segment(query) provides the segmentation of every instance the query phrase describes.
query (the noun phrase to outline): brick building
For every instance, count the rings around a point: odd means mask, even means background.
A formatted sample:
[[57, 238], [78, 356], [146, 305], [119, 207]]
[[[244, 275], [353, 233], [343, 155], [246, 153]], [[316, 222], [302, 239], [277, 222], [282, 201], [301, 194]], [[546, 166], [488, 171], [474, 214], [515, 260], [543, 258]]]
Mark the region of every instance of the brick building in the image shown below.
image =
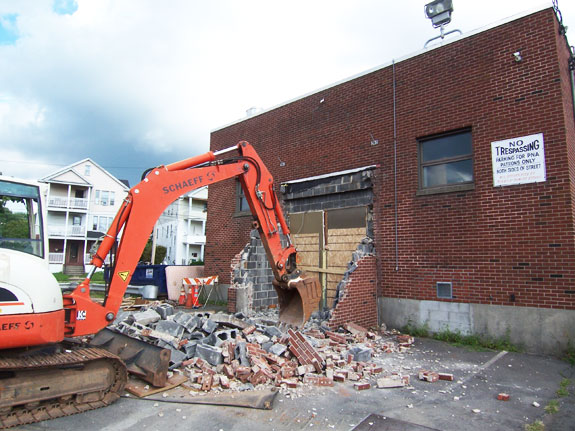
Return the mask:
[[[570, 53], [553, 8], [546, 8], [451, 41], [367, 72], [217, 130], [211, 135], [211, 150], [220, 150], [245, 139], [255, 147], [275, 179], [305, 268], [319, 275], [325, 290], [322, 305], [331, 312], [330, 324], [334, 327], [348, 319], [366, 325], [385, 323], [399, 328], [410, 321], [437, 330], [447, 327], [454, 330], [508, 337], [532, 350], [556, 352], [575, 339], [575, 140], [572, 72], [569, 67]], [[243, 211], [240, 189], [230, 181], [211, 185], [207, 224], [206, 272], [220, 275], [222, 283], [251, 284], [250, 305], [264, 307], [274, 303], [274, 293], [257, 271], [265, 269], [257, 255], [257, 237], [250, 235], [251, 217]], [[236, 268], [229, 279], [230, 264], [235, 257]]]

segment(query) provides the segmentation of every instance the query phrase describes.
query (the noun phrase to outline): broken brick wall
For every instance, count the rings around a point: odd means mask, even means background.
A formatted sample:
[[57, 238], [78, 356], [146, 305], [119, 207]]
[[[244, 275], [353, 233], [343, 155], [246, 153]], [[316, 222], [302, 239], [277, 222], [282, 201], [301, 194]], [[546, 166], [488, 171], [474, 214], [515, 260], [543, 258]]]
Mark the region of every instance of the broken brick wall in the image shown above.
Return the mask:
[[330, 328], [335, 329], [347, 323], [352, 322], [368, 328], [378, 325], [377, 304], [377, 261], [375, 256], [371, 254], [360, 256], [357, 261], [352, 263], [352, 268], [348, 272], [340, 285], [341, 289], [338, 296], [337, 304], [331, 313], [331, 317], [328, 322]]
[[274, 276], [267, 258], [266, 252], [259, 235], [258, 231], [254, 229], [250, 234], [250, 241], [241, 252], [236, 255], [232, 261], [231, 274], [231, 285], [228, 289], [228, 311], [242, 311], [249, 314], [253, 310], [258, 310], [273, 307], [277, 304], [277, 295], [272, 284]]
[[[335, 173], [326, 177], [302, 179], [295, 182], [282, 184], [281, 191], [282, 205], [290, 222], [294, 219], [291, 238], [300, 252], [298, 265], [311, 276], [319, 276], [324, 289], [325, 302], [320, 304], [321, 310], [330, 312], [342, 296], [348, 275], [355, 269], [359, 256], [372, 252], [373, 220], [372, 208], [373, 196], [373, 166], [349, 172]], [[228, 305], [229, 311], [245, 311], [262, 309], [277, 306], [277, 295], [272, 285], [273, 275], [257, 230], [252, 230], [250, 237], [250, 241], [233, 260]], [[239, 310], [238, 304], [239, 298], [246, 293], [243, 288], [249, 285], [252, 289], [248, 310]], [[300, 243], [299, 233], [304, 235], [311, 233], [318, 240], [313, 247], [308, 241]], [[322, 267], [327, 273], [327, 277], [306, 268]], [[376, 310], [377, 299], [373, 294], [369, 308]], [[337, 277], [337, 270], [341, 271], [341, 276]], [[371, 278], [375, 279], [375, 270]], [[343, 277], [345, 282], [338, 282]]]

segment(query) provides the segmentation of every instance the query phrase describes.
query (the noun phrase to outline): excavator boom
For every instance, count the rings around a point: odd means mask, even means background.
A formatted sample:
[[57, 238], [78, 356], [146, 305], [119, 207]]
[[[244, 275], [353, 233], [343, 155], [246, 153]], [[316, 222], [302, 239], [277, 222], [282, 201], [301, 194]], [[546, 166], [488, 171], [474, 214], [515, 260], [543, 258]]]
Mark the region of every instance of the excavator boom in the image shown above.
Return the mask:
[[[131, 277], [155, 223], [166, 207], [178, 197], [194, 189], [232, 178], [238, 178], [254, 218], [254, 225], [259, 231], [275, 279], [274, 286], [278, 294], [281, 321], [299, 327], [308, 320], [312, 312], [317, 308], [321, 294], [321, 288], [317, 278], [305, 278], [297, 268], [295, 248], [291, 241], [289, 229], [273, 187], [273, 178], [250, 143], [243, 141], [236, 146], [216, 152], [211, 152], [168, 165], [152, 169], [140, 183], [131, 189], [91, 262], [94, 268], [101, 266], [122, 232], [108, 290], [103, 304], [92, 301], [89, 294], [90, 274], [74, 291], [64, 297], [64, 305], [67, 310], [66, 336], [78, 336], [96, 333], [114, 320]], [[231, 151], [238, 151], [238, 155], [228, 159], [216, 159]], [[287, 239], [287, 245], [283, 247], [280, 233]]]

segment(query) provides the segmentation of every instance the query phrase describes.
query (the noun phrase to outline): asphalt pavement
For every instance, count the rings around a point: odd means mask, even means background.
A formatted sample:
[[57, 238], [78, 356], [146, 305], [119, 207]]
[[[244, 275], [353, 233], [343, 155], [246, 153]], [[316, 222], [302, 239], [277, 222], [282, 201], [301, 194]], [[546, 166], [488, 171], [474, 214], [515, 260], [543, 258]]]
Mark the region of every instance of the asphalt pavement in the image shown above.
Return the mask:
[[[564, 361], [551, 357], [518, 353], [487, 351], [475, 352], [430, 339], [418, 339], [407, 352], [381, 355], [374, 360], [383, 365], [385, 375], [394, 372], [410, 375], [411, 381], [409, 387], [377, 390], [374, 379], [372, 389], [357, 391], [351, 382], [337, 383], [332, 387], [303, 387], [289, 392], [281, 391], [276, 397], [271, 410], [164, 402], [160, 393], [160, 401], [151, 401], [128, 396], [105, 408], [16, 428], [20, 430], [131, 430], [135, 431], [176, 429], [229, 431], [234, 430], [399, 430], [412, 431], [428, 429], [443, 430], [524, 430], [526, 425], [542, 419], [546, 430], [560, 431], [575, 430], [575, 367]], [[416, 377], [420, 369], [454, 374], [454, 381], [423, 382]], [[167, 399], [191, 397], [186, 390], [179, 388], [166, 392]], [[559, 397], [557, 392], [563, 379], [569, 379], [568, 396]], [[553, 414], [547, 413], [544, 408], [556, 399], [559, 411]], [[509, 401], [497, 400], [498, 393], [509, 393]]]

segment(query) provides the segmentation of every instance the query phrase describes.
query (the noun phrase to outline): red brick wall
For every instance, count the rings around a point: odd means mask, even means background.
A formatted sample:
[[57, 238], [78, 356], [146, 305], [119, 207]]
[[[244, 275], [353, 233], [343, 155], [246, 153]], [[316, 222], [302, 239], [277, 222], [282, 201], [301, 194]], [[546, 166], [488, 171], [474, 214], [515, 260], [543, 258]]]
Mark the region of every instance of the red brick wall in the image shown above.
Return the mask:
[[378, 325], [376, 293], [376, 258], [373, 256], [367, 256], [359, 260], [356, 268], [350, 276], [350, 280], [346, 286], [345, 292], [333, 312], [328, 324], [332, 329], [336, 329], [346, 323], [351, 322], [355, 323], [366, 328]]
[[[436, 300], [435, 282], [453, 281], [454, 301], [478, 303], [575, 309], [575, 272], [574, 218], [575, 172], [574, 128], [566, 61], [568, 51], [563, 40], [559, 38], [552, 8], [426, 52], [309, 96], [212, 133], [211, 149], [222, 149], [245, 139], [252, 143], [278, 182], [377, 164], [374, 211], [375, 245], [378, 256], [378, 295], [389, 297]], [[474, 190], [418, 197], [418, 137], [471, 126], [474, 154]], [[207, 226], [206, 269], [208, 273], [228, 275], [230, 259], [248, 242], [250, 217], [233, 218], [235, 187], [232, 181], [211, 186]], [[491, 141], [544, 133], [547, 182], [494, 188], [491, 164]], [[396, 79], [398, 226], [398, 262], [395, 253], [395, 235], [393, 117], [393, 68]], [[515, 62], [512, 53], [521, 50], [523, 62]], [[380, 141], [378, 146], [370, 146], [371, 135]]]

